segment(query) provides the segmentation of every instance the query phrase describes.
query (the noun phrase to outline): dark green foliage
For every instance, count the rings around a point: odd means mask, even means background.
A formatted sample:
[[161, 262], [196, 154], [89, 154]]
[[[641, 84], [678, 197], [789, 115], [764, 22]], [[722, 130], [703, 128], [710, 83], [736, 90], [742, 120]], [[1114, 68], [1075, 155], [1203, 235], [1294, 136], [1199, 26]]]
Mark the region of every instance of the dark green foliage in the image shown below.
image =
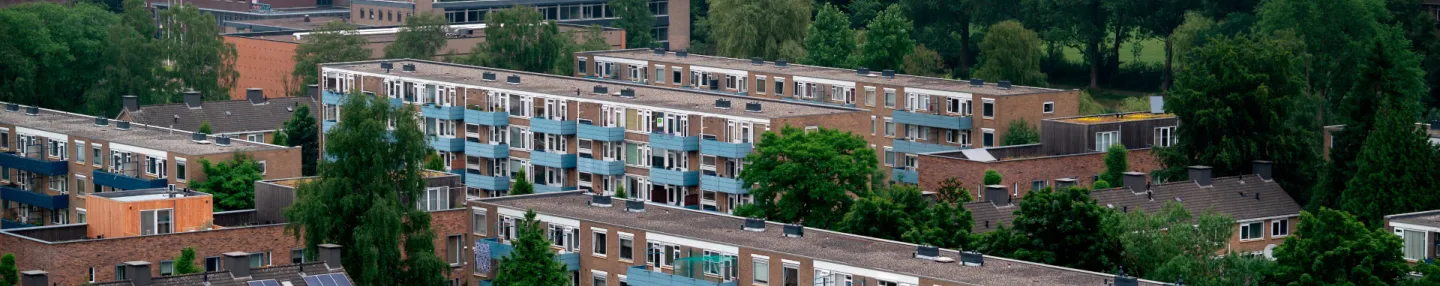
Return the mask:
[[1122, 144], [1115, 144], [1107, 148], [1107, 153], [1103, 160], [1106, 167], [1105, 172], [1101, 174], [1100, 179], [1107, 182], [1117, 182], [1113, 187], [1124, 187], [1123, 183], [1124, 173], [1129, 171], [1127, 158], [1128, 152]]
[[[356, 26], [340, 21], [332, 21], [327, 23], [315, 32], [308, 35], [309, 40], [297, 46], [293, 59], [295, 63], [291, 76], [297, 79], [301, 87], [318, 83], [319, 64], [325, 63], [358, 61], [368, 59], [371, 55], [371, 51], [366, 48], [367, 40], [363, 37], [355, 33]], [[302, 89], [296, 89], [291, 95], [298, 96], [303, 94]]]
[[623, 186], [617, 187], [617, 190], [615, 191], [614, 198], [625, 199], [629, 198], [628, 194], [625, 190]]
[[[234, 66], [237, 56], [235, 45], [223, 41], [215, 16], [209, 13], [203, 13], [190, 2], [173, 6], [160, 12], [160, 18], [173, 21], [160, 41], [164, 47], [166, 59], [172, 63], [165, 67], [170, 80], [178, 84], [180, 88], [197, 91], [205, 98], [212, 100], [229, 99], [229, 91], [234, 88], [239, 75]], [[180, 102], [179, 93], [173, 93], [169, 102]]]
[[927, 48], [923, 45], [917, 45], [910, 54], [905, 55], [902, 60], [901, 70], [905, 73], [910, 75], [939, 78], [947, 76], [951, 73], [946, 67], [944, 61], [936, 51]]
[[654, 46], [656, 42], [651, 32], [655, 22], [654, 16], [651, 12], [649, 6], [650, 1], [644, 0], [610, 0], [608, 7], [613, 10], [618, 19], [614, 21], [615, 27], [625, 30], [626, 41], [626, 48], [648, 48]]
[[827, 3], [819, 9], [815, 18], [808, 28], [804, 41], [806, 56], [801, 63], [828, 67], [847, 68], [851, 67], [850, 58], [856, 47], [856, 41], [855, 31], [850, 28], [848, 20], [843, 12], [836, 7]]
[[438, 14], [432, 13], [420, 13], [406, 18], [404, 28], [397, 33], [395, 41], [388, 45], [384, 49], [385, 58], [396, 59], [408, 58], [413, 59], [430, 60], [434, 58], [440, 48], [444, 47], [447, 40], [446, 35], [449, 23], [445, 18]]
[[532, 7], [517, 6], [493, 11], [486, 16], [486, 41], [477, 45], [472, 51], [471, 57], [464, 61], [468, 64], [481, 65], [523, 71], [558, 74], [562, 70], [562, 66], [573, 66], [571, 60], [572, 54], [567, 53], [573, 40], [558, 31], [558, 26], [552, 21], [543, 20], [541, 13]]
[[997, 185], [1002, 183], [1003, 178], [1001, 174], [997, 171], [993, 169], [987, 169], [983, 176], [983, 181], [984, 185]]
[[201, 133], [208, 134], [214, 134], [210, 125], [208, 121], [203, 121], [200, 127], [199, 127], [197, 131]]
[[1040, 134], [1036, 127], [1023, 119], [1015, 119], [1010, 122], [1007, 131], [1001, 146], [1032, 144], [1036, 144], [1040, 143]]
[[510, 243], [515, 247], [510, 255], [502, 259], [498, 263], [494, 285], [499, 286], [558, 285], [570, 285], [570, 276], [564, 265], [555, 258], [555, 253], [549, 248], [552, 244], [545, 236], [544, 231], [536, 217], [534, 210], [527, 210], [525, 218], [517, 224], [518, 237]]
[[1046, 75], [1039, 70], [1043, 55], [1041, 50], [1042, 42], [1036, 33], [1024, 27], [1020, 22], [1012, 20], [998, 23], [990, 27], [985, 37], [980, 43], [980, 54], [982, 62], [975, 73], [975, 77], [993, 81], [1008, 80], [1017, 85], [1042, 86], [1046, 85]]
[[9, 102], [55, 109], [80, 112], [86, 92], [100, 83], [109, 64], [107, 57], [102, 57], [112, 44], [108, 40], [107, 28], [120, 22], [119, 18], [102, 7], [86, 3], [78, 3], [72, 6], [64, 6], [49, 2], [32, 2], [9, 6], [0, 10], [0, 99]]
[[1124, 250], [1124, 266], [1127, 274], [1162, 281], [1174, 281], [1183, 276], [1187, 285], [1196, 280], [1214, 280], [1223, 274], [1218, 272], [1223, 268], [1207, 266], [1216, 262], [1215, 254], [1223, 250], [1231, 237], [1236, 222], [1228, 216], [1212, 212], [1202, 213], [1195, 217], [1179, 203], [1171, 202], [1153, 214], [1138, 210], [1127, 213], [1116, 213], [1117, 227], [1116, 234]]
[[895, 193], [916, 191], [912, 188], [898, 188], [882, 194], [877, 194], [856, 200], [844, 217], [838, 224], [838, 230], [853, 234], [891, 240], [897, 240], [903, 232], [911, 228], [914, 223], [911, 219], [912, 213], [907, 213], [902, 203], [894, 201]]
[[425, 164], [425, 169], [430, 170], [444, 172], [446, 171], [444, 165], [445, 163], [438, 153], [433, 151], [426, 157]]
[[960, 205], [971, 201], [973, 197], [958, 178], [950, 177], [941, 181], [939, 188], [935, 190], [936, 202], [945, 203]]
[[1402, 279], [1402, 282], [1396, 285], [1411, 286], [1434, 285], [1440, 285], [1440, 264], [1430, 263], [1419, 263], [1415, 266], [1413, 271], [1418, 273], [1422, 276], [1418, 278], [1411, 277], [1410, 279]]
[[285, 131], [282, 129], [280, 129], [272, 135], [273, 137], [270, 144], [281, 146], [288, 146], [288, 138]]
[[912, 227], [901, 235], [901, 239], [906, 242], [952, 249], [968, 249], [971, 241], [971, 231], [973, 224], [973, 219], [969, 210], [965, 209], [958, 204], [946, 203], [936, 203], [923, 210], [921, 213], [914, 215]]
[[1269, 283], [1296, 285], [1392, 285], [1405, 275], [1409, 268], [1402, 256], [1402, 239], [1382, 228], [1367, 227], [1353, 216], [1344, 212], [1321, 207], [1317, 212], [1302, 211], [1297, 231], [1275, 249], [1276, 266], [1266, 278]]
[[890, 69], [901, 70], [904, 57], [912, 52], [916, 44], [909, 34], [913, 31], [912, 22], [906, 18], [902, 7], [898, 4], [890, 6], [880, 13], [872, 20], [867, 23], [864, 42], [860, 45], [856, 63], [874, 70]]
[[[1387, 0], [1387, 7], [1393, 18], [1390, 24], [1397, 26], [1404, 31], [1405, 37], [1411, 42], [1411, 50], [1423, 56], [1422, 65], [1425, 71], [1425, 80], [1428, 86], [1440, 86], [1440, 31], [1436, 31], [1435, 16], [1426, 9], [1421, 7], [1423, 0]], [[1422, 99], [1427, 109], [1440, 107], [1440, 90], [1432, 89]]]
[[850, 133], [826, 128], [808, 132], [796, 127], [786, 126], [778, 132], [766, 131], [745, 160], [751, 164], [741, 172], [740, 177], [744, 182], [756, 184], [750, 191], [755, 197], [755, 205], [763, 210], [768, 220], [802, 224], [809, 227], [830, 228], [841, 219], [852, 202], [851, 195], [863, 195], [867, 193], [878, 164], [875, 153], [861, 137]]
[[[1089, 80], [1087, 87], [1098, 89], [1100, 70], [1106, 61], [1102, 46], [1112, 31], [1108, 29], [1115, 20], [1111, 18], [1115, 13], [1113, 5], [1107, 5], [1107, 0], [1073, 0], [1061, 1], [1039, 0], [1020, 0], [1025, 16], [1022, 22], [1040, 33], [1041, 37], [1052, 43], [1075, 43], [1083, 55], [1083, 63], [1088, 65]], [[1053, 51], [1058, 52], [1057, 47], [1052, 44]], [[1052, 73], [1049, 78], [1056, 79], [1056, 75]]]
[[[972, 27], [986, 28], [999, 19], [1008, 19], [993, 9], [1004, 9], [1004, 5], [988, 0], [900, 0], [900, 4], [905, 9], [907, 18], [913, 21], [914, 30], [911, 35], [919, 44], [937, 52], [944, 65], [958, 67], [958, 76], [968, 75], [974, 62], [973, 36]], [[907, 65], [907, 73], [916, 74], [910, 70]], [[1006, 2], [1019, 2], [1012, 0], [1006, 0]]]
[[287, 146], [301, 146], [301, 154], [302, 174], [309, 176], [314, 175], [316, 171], [316, 161], [320, 158], [318, 140], [320, 133], [316, 119], [311, 113], [309, 107], [305, 105], [301, 105], [296, 107], [291, 119], [284, 122], [283, 132], [285, 135]]
[[763, 209], [758, 206], [754, 204], [745, 204], [738, 207], [733, 211], [735, 216], [751, 218], [759, 218], [764, 219], [766, 216]]
[[874, 18], [889, 5], [886, 0], [854, 0], [845, 5], [847, 11], [850, 16], [850, 25], [857, 29], [864, 28], [866, 24]]
[[762, 57], [767, 60], [775, 60], [790, 56], [789, 60], [794, 61], [800, 59], [793, 52], [789, 55], [782, 53], [782, 48], [788, 45], [796, 49], [802, 49], [806, 31], [812, 15], [812, 0], [775, 0], [763, 1], [741, 0], [709, 0], [708, 27], [716, 55], [727, 57], [742, 58]]
[[192, 247], [187, 247], [182, 250], [180, 256], [175, 259], [173, 269], [174, 275], [182, 275], [203, 272], [203, 269], [197, 266], [196, 261], [196, 250]]
[[197, 191], [210, 194], [214, 197], [213, 205], [217, 211], [228, 211], [254, 208], [254, 182], [263, 178], [258, 163], [245, 153], [236, 152], [231, 159], [215, 164], [203, 158], [199, 161], [206, 178], [190, 183]]
[[524, 170], [520, 170], [518, 173], [518, 177], [514, 178], [515, 180], [508, 194], [511, 195], [519, 195], [534, 194], [534, 188], [533, 183], [529, 182], [529, 178]]
[[1028, 192], [1018, 204], [1012, 228], [1001, 228], [984, 236], [977, 242], [979, 250], [987, 254], [1042, 263], [1102, 272], [1112, 271], [1121, 261], [1121, 245], [1115, 234], [1114, 226], [1106, 221], [1112, 210], [1099, 205], [1089, 196], [1090, 190], [1082, 188], [1071, 188], [1067, 190], [1056, 190], [1048, 187], [1041, 190]]
[[[429, 151], [424, 135], [417, 126], [415, 110], [406, 108], [392, 109], [387, 100], [360, 94], [357, 89], [341, 108], [340, 121], [326, 136], [325, 154], [333, 159], [319, 162], [317, 178], [300, 184], [295, 204], [285, 210], [285, 215], [292, 223], [286, 226], [288, 232], [304, 242], [307, 256], [315, 256], [318, 244], [329, 243], [345, 245], [341, 263], [357, 285], [443, 285], [448, 268], [435, 252], [429, 214], [416, 208], [414, 203], [427, 185], [421, 174], [422, 161]], [[386, 123], [395, 120], [395, 129], [390, 131]]]
[[0, 256], [0, 278], [0, 282], [2, 282], [6, 285], [19, 285], [19, 275], [16, 263], [16, 257], [12, 254], [8, 253], [3, 256]]

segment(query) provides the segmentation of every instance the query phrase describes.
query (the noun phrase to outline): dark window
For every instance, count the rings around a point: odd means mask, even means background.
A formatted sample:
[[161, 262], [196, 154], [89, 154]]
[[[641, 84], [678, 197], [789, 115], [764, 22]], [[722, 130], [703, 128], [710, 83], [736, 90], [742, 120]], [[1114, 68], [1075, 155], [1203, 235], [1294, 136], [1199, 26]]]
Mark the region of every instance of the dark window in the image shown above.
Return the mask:
[[126, 276], [125, 269], [125, 265], [123, 264], [119, 264], [115, 266], [116, 278], [117, 281], [121, 281], [128, 280]]
[[584, 59], [578, 59], [578, 67], [577, 69], [579, 74], [585, 74], [587, 71], [587, 61]]
[[982, 112], [984, 117], [994, 117], [994, 102], [984, 102], [983, 104], [983, 108]]
[[205, 272], [213, 272], [220, 271], [221, 267], [221, 257], [209, 257], [205, 258]]
[[995, 142], [994, 133], [987, 132], [983, 134], [983, 146], [986, 147], [991, 147], [995, 146]]
[[291, 264], [300, 264], [305, 262], [304, 255], [304, 251], [305, 250], [302, 248], [291, 250]]

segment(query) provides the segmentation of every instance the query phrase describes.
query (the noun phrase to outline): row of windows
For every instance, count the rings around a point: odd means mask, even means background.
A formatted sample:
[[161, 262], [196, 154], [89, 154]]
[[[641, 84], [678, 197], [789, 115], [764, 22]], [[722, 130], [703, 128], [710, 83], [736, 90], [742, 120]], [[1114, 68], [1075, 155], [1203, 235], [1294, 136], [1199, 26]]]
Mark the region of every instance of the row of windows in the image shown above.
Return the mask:
[[[262, 251], [249, 254], [249, 268], [254, 269], [273, 266], [273, 259], [270, 251]], [[222, 256], [210, 256], [204, 258], [204, 262], [203, 266], [204, 272], [216, 272], [224, 270], [222, 267]], [[158, 265], [158, 271], [161, 276], [169, 276], [176, 275], [175, 270], [175, 260], [162, 260]], [[122, 281], [129, 280], [125, 264], [117, 264], [114, 268], [116, 276], [116, 281]], [[306, 262], [303, 255], [304, 249], [291, 249], [291, 264], [298, 264]], [[86, 281], [92, 283], [96, 283], [96, 268], [90, 267], [86, 275]]]
[[[557, 20], [561, 21], [572, 20], [612, 19], [617, 17], [613, 8], [606, 3], [598, 3], [594, 4], [562, 5], [551, 5], [535, 6], [534, 8], [539, 11], [544, 20]], [[450, 23], [483, 23], [487, 14], [509, 7], [502, 8], [446, 8], [445, 14]], [[668, 1], [654, 1], [648, 4], [652, 15], [661, 16], [668, 15]]]

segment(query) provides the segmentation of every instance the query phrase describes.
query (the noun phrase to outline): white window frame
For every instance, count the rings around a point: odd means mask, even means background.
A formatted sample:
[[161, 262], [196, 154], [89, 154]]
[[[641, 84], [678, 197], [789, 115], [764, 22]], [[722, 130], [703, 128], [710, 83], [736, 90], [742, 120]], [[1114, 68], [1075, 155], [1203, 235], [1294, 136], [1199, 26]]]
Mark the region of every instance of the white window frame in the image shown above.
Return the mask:
[[[1239, 229], [1240, 231], [1239, 237], [1241, 241], [1251, 241], [1260, 240], [1265, 238], [1264, 223], [1263, 221], [1254, 221], [1250, 222], [1246, 222], [1240, 223]], [[1261, 228], [1259, 237], [1247, 237], [1247, 234], [1250, 229], [1256, 227]]]
[[[608, 256], [608, 247], [609, 243], [608, 230], [601, 228], [596, 228], [592, 227], [591, 230], [592, 234], [592, 238], [591, 242], [592, 246], [592, 256], [604, 258]], [[603, 244], [597, 243], [601, 239], [605, 240]]]
[[884, 117], [883, 120], [885, 127], [885, 137], [890, 138], [894, 138], [896, 135], [896, 125], [893, 121], [893, 118], [889, 117]]
[[[982, 147], [986, 147], [986, 148], [998, 146], [999, 142], [999, 138], [996, 137], [995, 133], [995, 129], [987, 128], [982, 128]], [[988, 145], [984, 141], [983, 135], [989, 135], [991, 139]]]
[[1055, 102], [1051, 101], [1046, 101], [1045, 103], [1044, 101], [1042, 108], [1042, 112], [1045, 114], [1053, 114], [1055, 111]]
[[1168, 126], [1164, 127], [1156, 127], [1154, 132], [1154, 145], [1160, 147], [1168, 147], [1173, 146], [1177, 141], [1175, 135], [1176, 126]]
[[[998, 107], [994, 98], [982, 98], [982, 117], [985, 119], [991, 119], [995, 118], [995, 113], [998, 112]], [[988, 105], [990, 106], [990, 114], [984, 114], [986, 110], [983, 106]]]
[[1121, 132], [1118, 130], [1114, 131], [1095, 132], [1095, 137], [1096, 151], [1101, 152], [1105, 152], [1109, 146], [1117, 144], [1123, 144], [1121, 140]]
[[1275, 219], [1270, 222], [1270, 232], [1271, 238], [1279, 238], [1288, 236], [1290, 234], [1289, 223], [1289, 219], [1288, 218], [1284, 219]]

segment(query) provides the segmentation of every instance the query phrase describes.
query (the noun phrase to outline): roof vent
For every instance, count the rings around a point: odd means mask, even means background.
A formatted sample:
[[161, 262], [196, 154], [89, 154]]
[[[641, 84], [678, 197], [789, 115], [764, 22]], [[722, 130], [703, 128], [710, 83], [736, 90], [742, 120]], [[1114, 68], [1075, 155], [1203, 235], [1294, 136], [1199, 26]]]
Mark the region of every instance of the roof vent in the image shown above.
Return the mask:
[[194, 132], [196, 133], [192, 133], [192, 141], [199, 144], [208, 144], [207, 137], [208, 136], [204, 133], [200, 132]]
[[403, 72], [412, 73], [416, 71], [416, 69], [415, 65], [406, 63], [402, 66], [402, 70]]
[[6, 110], [12, 112], [20, 111], [19, 110], [19, 105], [15, 103], [8, 103], [6, 106]]
[[608, 94], [608, 87], [597, 85], [593, 87], [593, 93], [596, 94]]
[[755, 218], [746, 218], [744, 222], [743, 229], [747, 231], [758, 232], [763, 232], [765, 229], [765, 222], [763, 219]]
[[889, 79], [893, 79], [895, 76], [895, 71], [891, 69], [886, 69], [882, 71], [882, 77]]
[[517, 85], [521, 83], [521, 78], [517, 75], [511, 75], [507, 77], [507, 83], [513, 85]]
[[1271, 180], [1272, 176], [1273, 162], [1271, 161], [1260, 160], [1252, 161], [1252, 171], [1263, 180]]
[[214, 140], [215, 145], [222, 146], [230, 146], [231, 144], [231, 139], [227, 136], [216, 136], [215, 135]]
[[392, 68], [393, 70], [393, 63], [389, 62], [382, 62], [381, 64], [380, 62], [380, 67], [386, 71], [386, 73], [389, 73]]
[[715, 107], [719, 109], [727, 109], [725, 110], [731, 109], [731, 101], [726, 99], [717, 99], [715, 102]]
[[645, 202], [641, 200], [626, 200], [625, 206], [625, 211], [630, 212], [645, 212]]
[[940, 256], [940, 252], [938, 247], [925, 245], [918, 245], [916, 252], [912, 255], [916, 258], [930, 260], [942, 263], [951, 263], [956, 261], [952, 258]]
[[100, 117], [96, 117], [95, 120], [95, 125], [98, 126], [106, 126], [109, 124], [109, 120], [106, 118]]
[[968, 251], [964, 251], [960, 253], [962, 265], [969, 266], [984, 266], [984, 255], [980, 253]]
[[496, 79], [496, 74], [492, 72], [486, 72], [482, 73], [482, 80], [487, 81], [495, 81]]
[[625, 88], [620, 91], [620, 95], [621, 97], [630, 98], [634, 98], [635, 96], [635, 92], [633, 89], [629, 88]]
[[681, 58], [685, 58], [688, 56], [688, 52], [683, 50], [682, 51], [678, 51], [676, 52], [676, 56]]
[[38, 106], [33, 106], [33, 105], [27, 107], [26, 112], [27, 115], [34, 116], [39, 115], [40, 110]]
[[1004, 185], [988, 185], [984, 187], [984, 197], [988, 200], [996, 207], [1007, 206], [1011, 205], [1011, 200], [1010, 193]]
[[1134, 286], [1139, 285], [1137, 278], [1128, 276], [1123, 273], [1115, 277], [1114, 286]]
[[1188, 177], [1202, 187], [1206, 187], [1211, 186], [1211, 167], [1207, 166], [1190, 166], [1188, 169]]
[[666, 53], [664, 49], [660, 48], [656, 48], [652, 49], [655, 55], [662, 56], [664, 56]]
[[869, 75], [869, 71], [868, 68], [864, 67], [860, 67], [856, 69], [856, 74], [860, 76], [867, 76]]
[[1010, 81], [1006, 80], [1002, 80], [997, 83], [997, 88], [1003, 90], [1008, 90], [1012, 88], [1012, 84]]
[[752, 57], [751, 62], [752, 65], [757, 65], [755, 66], [763, 65], [764, 61], [761, 57]]
[[118, 121], [116, 124], [116, 129], [121, 130], [128, 130], [130, 127], [130, 122], [126, 121]]
[[979, 87], [984, 86], [984, 80], [982, 79], [974, 78], [976, 79], [971, 79], [969, 80], [969, 84], [973, 87]]
[[787, 60], [783, 59], [778, 59], [780, 60], [775, 61], [775, 66], [783, 68], [788, 66], [788, 64]]
[[763, 108], [762, 104], [757, 102], [749, 102], [748, 104], [747, 102], [745, 108], [747, 112], [752, 112], [757, 113], [762, 112], [762, 108]]
[[803, 237], [803, 232], [804, 226], [797, 224], [785, 224], [783, 231], [785, 237], [798, 238]]
[[599, 194], [592, 195], [592, 199], [589, 203], [590, 206], [599, 207], [603, 207], [607, 208], [612, 206], [612, 197], [607, 195]]

